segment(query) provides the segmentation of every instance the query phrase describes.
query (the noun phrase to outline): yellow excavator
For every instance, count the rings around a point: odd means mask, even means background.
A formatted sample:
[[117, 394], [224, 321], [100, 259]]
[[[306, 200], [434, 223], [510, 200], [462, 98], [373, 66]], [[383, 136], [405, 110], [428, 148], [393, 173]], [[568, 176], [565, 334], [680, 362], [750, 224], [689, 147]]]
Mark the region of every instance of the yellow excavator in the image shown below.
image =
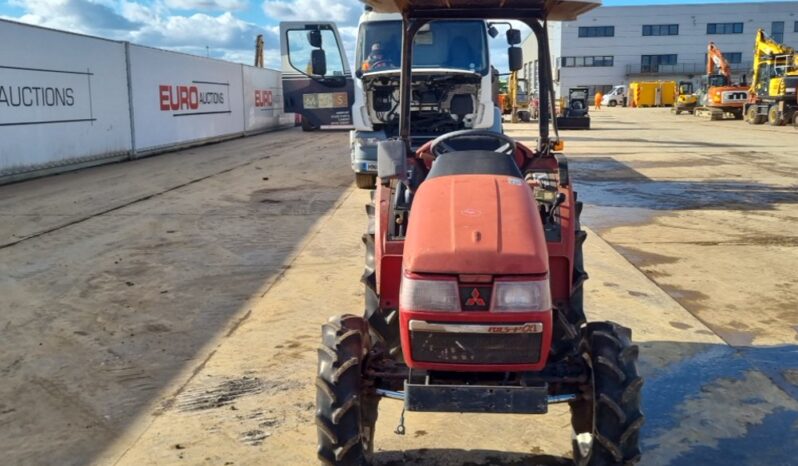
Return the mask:
[[759, 29], [757, 33], [754, 52], [753, 68], [753, 76], [749, 92], [749, 99], [745, 106], [745, 120], [751, 124], [762, 124], [766, 121], [775, 127], [790, 123], [798, 127], [798, 52], [793, 48], [779, 43], [768, 37], [763, 30]]
[[693, 83], [689, 81], [680, 81], [678, 87], [678, 95], [677, 99], [670, 111], [678, 115], [684, 112], [692, 114], [694, 111], [698, 103], [698, 97], [695, 93]]
[[518, 123], [520, 121], [525, 122], [529, 122], [531, 118], [531, 113], [529, 107], [529, 102], [528, 82], [526, 79], [518, 78], [518, 71], [512, 71], [509, 75], [506, 85], [506, 90], [499, 95], [499, 107], [504, 115], [511, 114], [511, 123]]

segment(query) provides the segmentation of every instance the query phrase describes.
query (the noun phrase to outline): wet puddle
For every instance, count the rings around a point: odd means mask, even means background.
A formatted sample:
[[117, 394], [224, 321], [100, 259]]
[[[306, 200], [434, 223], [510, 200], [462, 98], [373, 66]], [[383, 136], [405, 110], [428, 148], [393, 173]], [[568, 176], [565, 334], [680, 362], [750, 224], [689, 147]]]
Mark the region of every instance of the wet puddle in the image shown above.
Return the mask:
[[665, 214], [669, 211], [704, 209], [764, 210], [777, 203], [798, 203], [798, 187], [780, 187], [748, 181], [726, 180], [657, 180], [649, 178], [629, 166], [610, 157], [589, 158], [575, 158], [569, 162], [571, 171], [580, 200], [587, 204], [583, 216], [585, 224], [600, 230], [622, 225], [646, 223], [654, 216]]

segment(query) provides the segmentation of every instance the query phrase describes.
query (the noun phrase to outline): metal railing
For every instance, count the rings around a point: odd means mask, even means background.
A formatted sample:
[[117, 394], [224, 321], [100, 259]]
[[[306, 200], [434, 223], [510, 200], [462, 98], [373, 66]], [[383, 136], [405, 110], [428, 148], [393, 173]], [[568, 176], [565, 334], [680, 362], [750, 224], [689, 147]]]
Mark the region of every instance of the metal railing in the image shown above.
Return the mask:
[[[706, 73], [706, 65], [702, 63], [681, 63], [672, 65], [653, 65], [631, 64], [626, 65], [626, 76], [639, 75], [674, 75], [691, 74], [698, 75]], [[742, 63], [738, 64], [729, 64], [733, 73], [745, 73], [750, 71], [753, 67], [752, 63]]]

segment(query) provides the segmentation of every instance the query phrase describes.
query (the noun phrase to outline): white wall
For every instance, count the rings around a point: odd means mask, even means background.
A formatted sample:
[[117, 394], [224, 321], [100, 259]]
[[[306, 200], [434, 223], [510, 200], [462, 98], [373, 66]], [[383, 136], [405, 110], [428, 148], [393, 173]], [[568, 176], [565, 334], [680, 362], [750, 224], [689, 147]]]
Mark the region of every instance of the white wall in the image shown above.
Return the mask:
[[52, 170], [67, 164], [92, 163], [100, 160], [124, 158], [131, 148], [131, 142], [124, 44], [3, 21], [0, 25], [0, 130], [0, 178], [19, 177], [36, 170]]
[[242, 65], [244, 101], [244, 124], [246, 133], [254, 133], [278, 127], [294, 125], [294, 114], [286, 114], [283, 110], [284, 101], [282, 92], [281, 75], [279, 71], [258, 68]]
[[149, 152], [177, 145], [189, 144], [243, 133], [244, 125], [241, 65], [146, 47], [131, 45], [129, 51], [134, 129], [134, 146], [136, 154]]
[[153, 153], [179, 147], [294, 125], [294, 114], [284, 114], [281, 72], [221, 61], [0, 20], [0, 183]]

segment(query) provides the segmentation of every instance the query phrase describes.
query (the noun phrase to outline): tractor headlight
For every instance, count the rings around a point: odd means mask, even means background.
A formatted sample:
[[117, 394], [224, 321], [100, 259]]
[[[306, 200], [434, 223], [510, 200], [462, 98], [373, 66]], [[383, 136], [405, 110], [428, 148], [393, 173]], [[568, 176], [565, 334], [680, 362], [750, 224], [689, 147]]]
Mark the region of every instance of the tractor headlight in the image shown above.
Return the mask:
[[418, 311], [460, 311], [459, 294], [456, 280], [428, 280], [403, 277], [401, 282], [400, 291], [400, 307], [407, 310]]
[[515, 311], [515, 312], [524, 311], [528, 312], [545, 311], [551, 310], [552, 306], [549, 282], [548, 277], [547, 279], [534, 281], [496, 281], [494, 287], [494, 293], [492, 310], [500, 312]]

